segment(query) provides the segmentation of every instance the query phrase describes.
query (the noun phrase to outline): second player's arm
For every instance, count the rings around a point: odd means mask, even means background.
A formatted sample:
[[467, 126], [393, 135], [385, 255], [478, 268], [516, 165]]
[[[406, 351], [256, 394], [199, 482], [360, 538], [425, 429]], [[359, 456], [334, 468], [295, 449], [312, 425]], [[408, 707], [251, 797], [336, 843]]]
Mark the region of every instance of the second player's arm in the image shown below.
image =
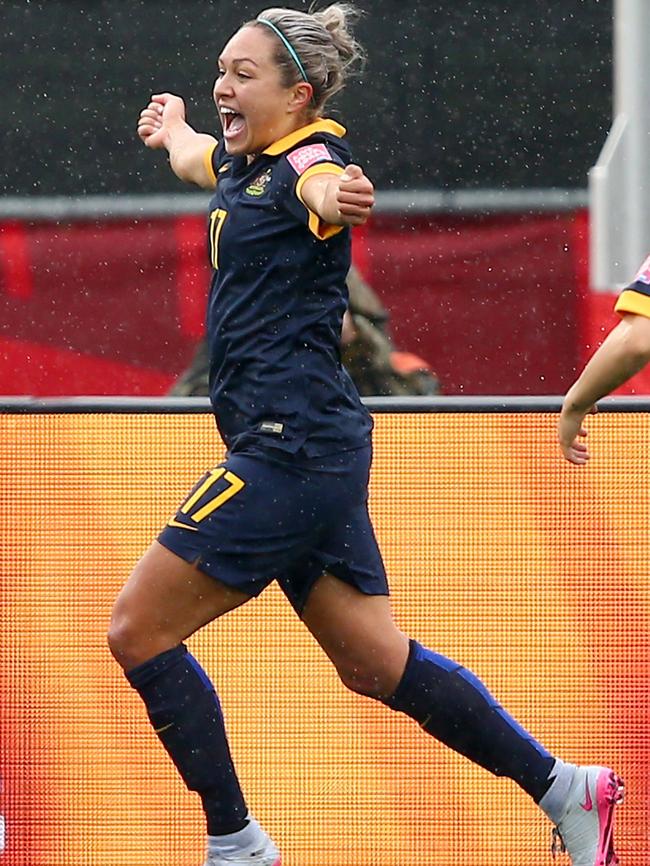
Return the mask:
[[642, 369], [650, 360], [650, 319], [644, 316], [635, 314], [626, 314], [618, 325], [610, 332], [605, 340], [589, 361], [579, 378], [569, 390], [564, 401], [567, 409], [585, 413], [600, 399], [610, 393]]
[[564, 398], [558, 430], [561, 450], [570, 462], [581, 463], [588, 459], [587, 447], [576, 438], [586, 436], [586, 430], [583, 426], [584, 417], [592, 411], [597, 401], [609, 394], [642, 369], [650, 360], [650, 319], [642, 315], [629, 313], [624, 315], [621, 321], [608, 335], [603, 343], [589, 361], [578, 379], [571, 387]]

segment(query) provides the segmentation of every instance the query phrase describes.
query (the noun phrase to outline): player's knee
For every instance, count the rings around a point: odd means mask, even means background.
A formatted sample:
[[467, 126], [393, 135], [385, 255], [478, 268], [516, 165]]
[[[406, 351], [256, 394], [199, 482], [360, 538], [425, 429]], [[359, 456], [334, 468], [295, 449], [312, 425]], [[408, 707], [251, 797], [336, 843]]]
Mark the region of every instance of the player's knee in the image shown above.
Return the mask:
[[107, 642], [111, 653], [124, 670], [128, 670], [134, 667], [146, 659], [147, 651], [144, 645], [145, 640], [141, 629], [137, 628], [135, 622], [125, 613], [114, 610], [107, 634]]
[[394, 690], [395, 686], [387, 670], [380, 665], [369, 664], [337, 665], [337, 672], [342, 683], [351, 691], [357, 694], [376, 699], [387, 698]]
[[366, 641], [365, 646], [347, 647], [342, 646], [340, 650], [331, 655], [342, 683], [353, 692], [380, 700], [386, 699], [394, 693], [403, 675], [408, 656], [409, 646], [408, 638], [399, 631], [395, 630], [386, 635], [386, 639], [378, 641]]

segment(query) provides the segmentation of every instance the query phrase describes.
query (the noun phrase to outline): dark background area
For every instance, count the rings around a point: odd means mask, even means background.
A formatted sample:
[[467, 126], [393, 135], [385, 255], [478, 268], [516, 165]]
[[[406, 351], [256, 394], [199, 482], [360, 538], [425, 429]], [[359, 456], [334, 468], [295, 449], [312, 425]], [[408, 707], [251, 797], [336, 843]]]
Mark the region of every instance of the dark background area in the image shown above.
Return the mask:
[[[369, 53], [365, 72], [338, 97], [328, 113], [346, 124], [357, 161], [364, 166], [380, 189], [428, 188], [439, 189], [558, 187], [582, 188], [606, 138], [611, 118], [612, 0], [549, 0], [543, 3], [446, 0], [358, 0], [365, 13], [355, 31]], [[264, 3], [193, 0], [115, 0], [111, 2], [3, 1], [0, 10], [0, 76], [3, 155], [0, 191], [13, 195], [179, 192], [185, 187], [167, 170], [164, 154], [147, 152], [135, 135], [136, 117], [152, 91], [170, 90], [186, 97], [189, 122], [204, 131], [216, 131], [211, 91], [218, 52], [239, 24], [266, 8]], [[286, 5], [307, 10], [309, 3], [294, 0]]]

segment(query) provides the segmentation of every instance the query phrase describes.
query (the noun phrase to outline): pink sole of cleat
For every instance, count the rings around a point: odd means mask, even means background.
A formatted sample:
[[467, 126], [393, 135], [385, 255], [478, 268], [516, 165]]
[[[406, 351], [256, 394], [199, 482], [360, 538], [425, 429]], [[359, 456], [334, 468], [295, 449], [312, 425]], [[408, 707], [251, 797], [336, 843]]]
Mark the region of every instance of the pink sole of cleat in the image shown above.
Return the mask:
[[600, 858], [596, 866], [617, 866], [619, 860], [614, 850], [613, 839], [613, 822], [614, 808], [623, 801], [625, 792], [623, 780], [614, 771], [602, 773], [598, 780], [596, 788], [596, 801], [599, 814], [601, 832], [599, 843]]

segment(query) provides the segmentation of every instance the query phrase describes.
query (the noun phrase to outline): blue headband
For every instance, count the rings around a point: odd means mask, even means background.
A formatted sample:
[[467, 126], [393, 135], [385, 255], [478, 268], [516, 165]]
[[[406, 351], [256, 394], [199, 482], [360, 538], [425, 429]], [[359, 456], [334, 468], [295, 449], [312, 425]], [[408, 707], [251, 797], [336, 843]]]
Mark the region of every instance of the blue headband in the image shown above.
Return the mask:
[[262, 23], [272, 29], [281, 40], [297, 67], [304, 81], [309, 83], [307, 75], [303, 66], [297, 53], [287, 38], [278, 27], [269, 20], [261, 17], [259, 17], [255, 20]]

